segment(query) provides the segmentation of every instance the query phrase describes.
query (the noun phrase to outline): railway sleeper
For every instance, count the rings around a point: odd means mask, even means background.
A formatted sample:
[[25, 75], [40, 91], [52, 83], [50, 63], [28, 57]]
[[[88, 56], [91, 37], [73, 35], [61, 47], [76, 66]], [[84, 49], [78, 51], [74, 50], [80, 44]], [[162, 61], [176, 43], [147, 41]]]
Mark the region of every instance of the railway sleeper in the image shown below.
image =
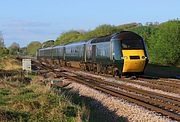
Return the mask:
[[[129, 86], [122, 84], [115, 83], [103, 81], [102, 79], [93, 77], [93, 78], [89, 76], [85, 76], [88, 78], [92, 80], [94, 80], [94, 79], [98, 82], [104, 83], [104, 84], [119, 88], [120, 88], [134, 92], [135, 92], [146, 95], [146, 96], [150, 96], [157, 99], [160, 99], [161, 101], [170, 102], [171, 104], [179, 106], [180, 104], [180, 99], [179, 99], [175, 97], [170, 96], [157, 93], [156, 93], [149, 91], [139, 89]], [[82, 75], [80, 75], [80, 77], [85, 77]]]
[[170, 110], [165, 110], [158, 107], [150, 104], [150, 102], [148, 102], [144, 103], [144, 101], [136, 99], [137, 96], [133, 98], [128, 96], [127, 95], [127, 94], [122, 95], [121, 92], [118, 92], [113, 90], [109, 90], [109, 88], [102, 88], [102, 86], [95, 86], [91, 83], [93, 82], [85, 82], [82, 80], [76, 79], [78, 78], [73, 77], [65, 76], [71, 79], [89, 86], [102, 91], [106, 93], [110, 94], [117, 97], [123, 98], [129, 101], [144, 107], [154, 111], [158, 112], [162, 114], [170, 117], [176, 120], [180, 120], [179, 115], [175, 113], [168, 111]]
[[[152, 99], [151, 98], [147, 98], [140, 96], [135, 95], [130, 93], [128, 93], [129, 98], [130, 97], [134, 97], [132, 98], [140, 100], [142, 101], [142, 100], [147, 103], [153, 104], [157, 106], [161, 107], [167, 110], [171, 110], [171, 109], [176, 112], [176, 110], [179, 114], [180, 112], [180, 107], [175, 106], [165, 103], [160, 102]], [[117, 91], [113, 91], [119, 93], [120, 94], [127, 95], [127, 93], [122, 91], [123, 90], [119, 91], [115, 90]], [[92, 81], [90, 81], [92, 84], [92, 82], [97, 85], [101, 85], [99, 84], [95, 81], [90, 80]], [[87, 81], [86, 79], [81, 77], [80, 79], [85, 80]], [[105, 85], [101, 86], [107, 88], [109, 88]], [[89, 82], [89, 79], [88, 81]]]

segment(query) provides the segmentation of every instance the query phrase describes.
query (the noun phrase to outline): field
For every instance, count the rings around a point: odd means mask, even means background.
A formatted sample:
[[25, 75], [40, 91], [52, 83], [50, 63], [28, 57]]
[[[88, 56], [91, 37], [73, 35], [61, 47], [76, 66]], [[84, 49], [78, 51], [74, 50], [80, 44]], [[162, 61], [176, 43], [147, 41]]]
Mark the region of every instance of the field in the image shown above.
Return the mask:
[[[153, 113], [153, 112], [140, 107], [134, 104], [129, 103], [122, 99], [118, 99], [108, 95], [102, 93], [96, 90], [93, 90], [83, 85], [59, 78], [56, 78], [54, 73], [45, 71], [44, 73], [40, 74], [33, 73], [27, 74], [23, 72], [19, 72], [21, 63], [14, 59], [5, 59], [1, 61], [1, 66], [4, 67], [1, 71], [0, 80], [0, 121], [4, 122], [9, 121], [39, 121], [43, 121], [81, 122], [85, 122], [89, 121], [93, 122], [124, 121], [135, 121], [137, 120], [146, 121], [150, 119], [152, 121], [158, 120], [159, 121], [166, 121], [170, 119], [168, 119]], [[160, 77], [162, 78], [169, 77], [169, 78], [179, 76], [179, 68], [175, 67], [159, 66], [149, 64], [146, 70], [146, 75], [150, 75]], [[52, 85], [50, 80], [62, 80], [64, 84], [56, 85]], [[5, 71], [10, 71], [13, 73], [10, 75], [4, 76]], [[163, 90], [160, 92], [171, 95], [172, 93]], [[127, 83], [122, 81], [118, 83], [127, 84], [133, 84], [134, 82]], [[84, 73], [80, 71], [80, 75]], [[179, 92], [177, 91], [173, 91], [174, 93]], [[91, 76], [94, 77], [94, 75]]]
[[[109, 114], [108, 110], [102, 105], [95, 100], [91, 98], [82, 96], [68, 88], [58, 87], [50, 87], [50, 86], [46, 79], [42, 76], [34, 74], [26, 74], [22, 76], [16, 73], [10, 76], [5, 76], [1, 75], [0, 80], [0, 121], [4, 122], [9, 121], [23, 121], [21, 122], [28, 121], [39, 121], [46, 122], [44, 121], [71, 122], [84, 122], [91, 121], [96, 122], [103, 121], [107, 121], [115, 117], [119, 119], [119, 120], [123, 120], [123, 118], [118, 118], [113, 113]], [[19, 71], [20, 64], [17, 60], [5, 59], [6, 63], [3, 64], [3, 67], [6, 67], [5, 69], [14, 72]], [[5, 65], [10, 63], [12, 64], [9, 68]], [[98, 105], [101, 109], [95, 109]], [[94, 107], [94, 103], [96, 103], [96, 107]], [[51, 74], [48, 74], [50, 79]]]

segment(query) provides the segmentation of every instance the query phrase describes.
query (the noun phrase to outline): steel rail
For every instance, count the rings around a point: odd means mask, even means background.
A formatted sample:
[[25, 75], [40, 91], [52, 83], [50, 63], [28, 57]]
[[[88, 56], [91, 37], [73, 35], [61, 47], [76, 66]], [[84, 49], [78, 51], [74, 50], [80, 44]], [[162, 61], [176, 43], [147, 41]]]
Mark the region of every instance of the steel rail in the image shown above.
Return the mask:
[[[179, 114], [168, 110], [166, 110], [170, 108], [170, 107], [163, 103], [160, 104], [160, 106], [158, 106], [160, 102], [158, 103], [154, 99], [154, 101], [147, 98], [143, 98], [140, 96], [139, 96], [125, 92], [110, 88], [109, 87], [105, 85], [99, 84], [96, 82], [89, 82], [91, 79], [87, 82], [88, 79], [83, 78], [76, 76], [67, 75], [67, 74], [61, 72], [61, 76], [65, 77], [72, 80], [89, 86], [93, 88], [104, 92], [113, 96], [119, 97], [124, 99], [128, 101], [144, 107], [151, 110], [155, 111], [174, 119], [178, 121], [180, 121], [180, 116]], [[45, 65], [41, 63], [41, 65], [48, 68], [45, 68], [55, 72], [55, 70], [49, 65]], [[177, 106], [176, 110], [179, 111], [179, 109]], [[154, 104], [154, 103], [156, 102], [156, 104], [155, 105], [151, 105]], [[158, 108], [160, 107], [165, 107], [163, 108]], [[57, 74], [57, 71], [56, 72]]]
[[[137, 94], [142, 94], [149, 97], [161, 100], [161, 101], [165, 101], [164, 102], [169, 104], [170, 103], [179, 107], [180, 105], [180, 98], [174, 97], [167, 95], [162, 94], [149, 91], [140, 89], [127, 85], [114, 82], [110, 82], [104, 81], [103, 80], [99, 78], [95, 78], [96, 81], [100, 82], [109, 86], [113, 86], [114, 87], [123, 89], [129, 91], [139, 93]], [[89, 79], [94, 80], [94, 76], [93, 78], [88, 76], [85, 76]], [[80, 77], [83, 77], [81, 74]]]
[[[75, 76], [71, 76], [64, 73], [60, 73], [62, 74], [61, 76], [65, 77], [72, 80], [89, 86], [93, 88], [104, 92], [108, 94], [110, 94], [114, 96], [122, 98], [130, 102], [137, 104], [153, 111], [155, 111], [167, 116], [169, 116], [169, 117], [179, 121], [180, 119], [179, 114], [177, 113], [172, 112], [161, 108], [158, 108], [160, 107], [156, 105], [152, 105], [152, 101], [149, 101], [149, 99], [146, 99], [142, 100], [142, 98], [136, 95], [132, 95], [131, 93], [131, 96], [128, 92], [128, 94], [121, 91], [116, 90], [118, 89], [113, 89], [108, 87], [104, 85], [97, 84], [93, 82], [88, 82], [84, 80], [88, 80], [86, 79], [81, 78], [83, 79], [78, 78], [80, 77]], [[164, 106], [163, 104], [162, 106]]]
[[141, 81], [148, 82], [153, 84], [164, 85], [176, 88], [180, 89], [180, 84], [175, 83], [171, 83], [159, 81], [151, 80], [147, 79], [149, 80], [145, 80], [141, 78], [140, 79]]

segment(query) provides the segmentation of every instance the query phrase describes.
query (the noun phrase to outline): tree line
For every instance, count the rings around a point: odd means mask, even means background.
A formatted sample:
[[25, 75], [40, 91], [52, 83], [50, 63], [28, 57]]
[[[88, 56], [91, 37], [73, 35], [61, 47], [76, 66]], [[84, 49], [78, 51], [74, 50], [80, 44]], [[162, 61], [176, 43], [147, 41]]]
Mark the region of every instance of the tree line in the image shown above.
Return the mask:
[[31, 43], [27, 45], [27, 47], [22, 48], [21, 49], [17, 43], [13, 43], [9, 48], [5, 48], [3, 41], [2, 34], [0, 34], [0, 55], [7, 54], [16, 55], [14, 54], [25, 55], [30, 55], [35, 56], [36, 52], [37, 49], [42, 48], [53, 46], [75, 42], [83, 40], [87, 40], [93, 38], [112, 34], [117, 32], [126, 30], [135, 32], [143, 37], [146, 43], [146, 45], [150, 60], [150, 63], [156, 64], [171, 65], [180, 65], [180, 20], [176, 19], [178, 20], [172, 20], [165, 22], [159, 24], [158, 22], [153, 23], [149, 22], [144, 25], [140, 23], [132, 23], [115, 26], [113, 25], [104, 24], [97, 27], [93, 30], [88, 31], [76, 30], [72, 30], [62, 33], [55, 41], [53, 40], [49, 40], [42, 43], [38, 41], [31, 42]]
[[84, 31], [77, 31], [73, 30], [66, 32], [63, 33], [56, 39], [55, 44], [56, 45], [79, 41], [82, 40], [86, 40], [97, 37], [112, 34], [117, 32], [126, 30], [135, 32], [143, 37], [146, 43], [146, 45], [150, 60], [150, 63], [156, 64], [167, 65], [180, 65], [180, 20], [176, 19], [178, 20], [172, 20], [158, 24], [160, 23], [156, 22], [154, 23], [150, 22], [143, 25], [140, 23], [133, 23], [116, 26], [110, 25], [104, 24], [106, 25], [101, 25], [95, 28], [94, 30], [86, 32]]

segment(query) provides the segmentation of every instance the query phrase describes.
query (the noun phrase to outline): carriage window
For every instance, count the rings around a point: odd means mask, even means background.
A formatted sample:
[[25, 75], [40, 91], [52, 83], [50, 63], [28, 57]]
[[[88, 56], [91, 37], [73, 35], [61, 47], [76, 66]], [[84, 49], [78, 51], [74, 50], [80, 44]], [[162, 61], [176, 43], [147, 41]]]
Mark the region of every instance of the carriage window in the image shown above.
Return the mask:
[[143, 49], [143, 43], [141, 39], [136, 40], [132, 39], [133, 40], [123, 40], [121, 41], [122, 49], [128, 50], [137, 49]]

